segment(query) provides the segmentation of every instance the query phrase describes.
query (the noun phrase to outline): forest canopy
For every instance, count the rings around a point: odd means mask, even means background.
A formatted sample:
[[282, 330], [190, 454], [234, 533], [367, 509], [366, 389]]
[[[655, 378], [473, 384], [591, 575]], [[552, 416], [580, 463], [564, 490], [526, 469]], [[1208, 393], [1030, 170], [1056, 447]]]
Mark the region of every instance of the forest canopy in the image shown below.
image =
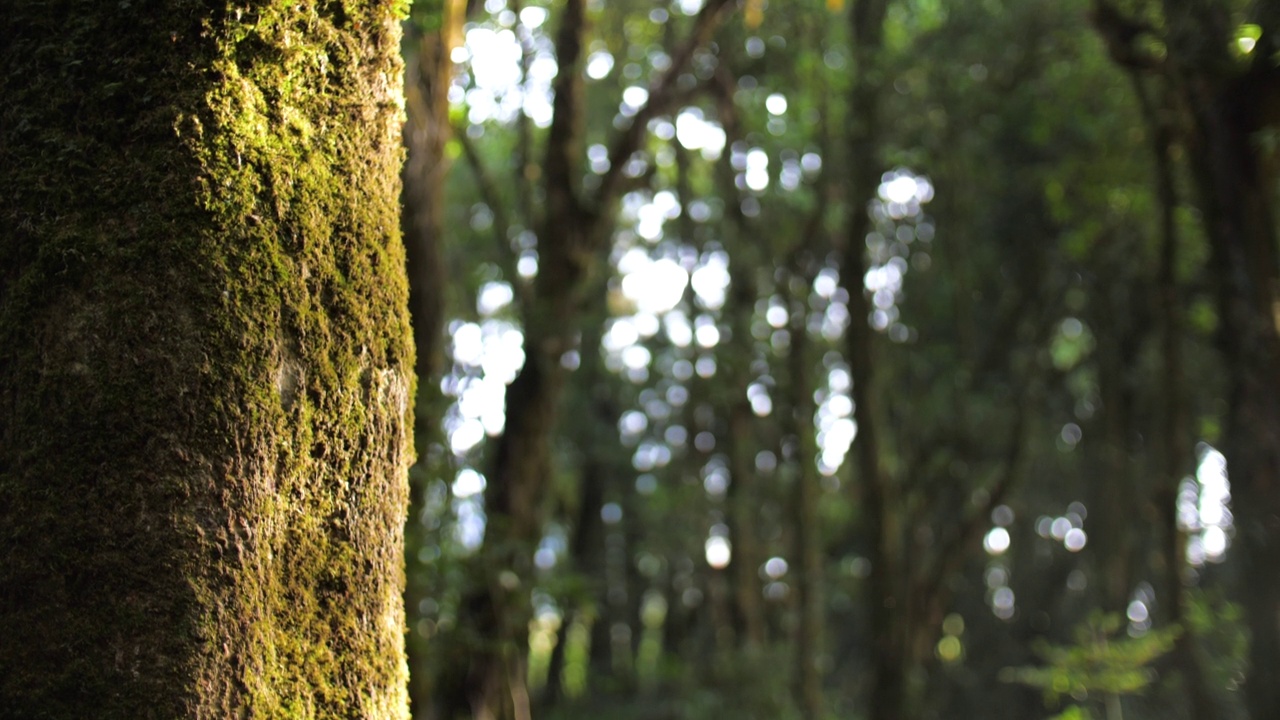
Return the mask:
[[974, 0], [695, 0], [645, 1], [417, 0], [406, 19], [407, 106], [404, 220], [418, 353], [418, 453], [407, 537], [409, 652], [415, 718], [1190, 718], [1280, 718], [1280, 280], [1275, 231], [1280, 5], [1266, 0]]

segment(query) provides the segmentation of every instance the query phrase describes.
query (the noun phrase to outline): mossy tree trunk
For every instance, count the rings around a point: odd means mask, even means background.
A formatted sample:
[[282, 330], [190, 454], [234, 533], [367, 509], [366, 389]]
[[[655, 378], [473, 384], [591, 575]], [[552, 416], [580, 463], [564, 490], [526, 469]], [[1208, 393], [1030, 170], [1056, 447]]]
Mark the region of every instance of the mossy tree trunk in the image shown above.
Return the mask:
[[398, 221], [400, 134], [398, 24], [389, 3], [244, 2], [231, 6], [184, 0], [113, 2], [15, 0], [1, 13], [0, 154], [0, 470], [0, 717], [21, 718], [407, 717], [401, 556], [413, 359]]

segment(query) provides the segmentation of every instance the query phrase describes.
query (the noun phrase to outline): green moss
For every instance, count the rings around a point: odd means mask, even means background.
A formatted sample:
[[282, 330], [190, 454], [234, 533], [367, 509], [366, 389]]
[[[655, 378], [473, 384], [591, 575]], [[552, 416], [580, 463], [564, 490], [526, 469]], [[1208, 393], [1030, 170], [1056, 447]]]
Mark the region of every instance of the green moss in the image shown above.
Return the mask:
[[[398, 31], [388, 3], [256, 3], [207, 15], [204, 3], [176, 1], [130, 13], [88, 2], [64, 2], [65, 18], [38, 2], [21, 3], [0, 26], [24, 60], [7, 69], [0, 161], [25, 171], [0, 181], [6, 233], [0, 246], [0, 404], [15, 420], [0, 441], [0, 520], [9, 552], [0, 565], [0, 587], [32, 586], [32, 598], [0, 600], [0, 631], [28, 642], [0, 647], [0, 715], [7, 717], [405, 717], [400, 538], [404, 510], [411, 356], [398, 222]], [[93, 112], [72, 112], [80, 96]]]

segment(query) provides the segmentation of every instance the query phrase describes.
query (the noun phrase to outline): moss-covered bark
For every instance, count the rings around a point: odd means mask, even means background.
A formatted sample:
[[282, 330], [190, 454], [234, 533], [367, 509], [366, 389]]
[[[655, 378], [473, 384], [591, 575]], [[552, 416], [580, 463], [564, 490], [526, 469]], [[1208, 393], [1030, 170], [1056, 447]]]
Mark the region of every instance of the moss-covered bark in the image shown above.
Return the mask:
[[14, 0], [0, 14], [0, 96], [0, 460], [0, 716], [11, 718], [338, 717], [405, 718], [401, 552], [413, 361], [398, 221], [400, 134], [398, 27], [389, 2], [275, 2]]

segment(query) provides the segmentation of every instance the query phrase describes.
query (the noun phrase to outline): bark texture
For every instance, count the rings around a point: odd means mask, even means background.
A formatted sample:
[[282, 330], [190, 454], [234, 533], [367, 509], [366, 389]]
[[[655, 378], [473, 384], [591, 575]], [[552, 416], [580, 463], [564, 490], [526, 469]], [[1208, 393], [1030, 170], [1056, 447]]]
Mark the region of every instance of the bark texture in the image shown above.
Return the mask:
[[0, 716], [11, 718], [407, 717], [401, 553], [413, 364], [398, 216], [400, 146], [399, 31], [390, 3], [289, 3], [255, 0], [231, 6], [181, 0], [112, 3], [17, 0], [0, 12], [0, 91], [6, 99], [0, 117], [0, 332]]

